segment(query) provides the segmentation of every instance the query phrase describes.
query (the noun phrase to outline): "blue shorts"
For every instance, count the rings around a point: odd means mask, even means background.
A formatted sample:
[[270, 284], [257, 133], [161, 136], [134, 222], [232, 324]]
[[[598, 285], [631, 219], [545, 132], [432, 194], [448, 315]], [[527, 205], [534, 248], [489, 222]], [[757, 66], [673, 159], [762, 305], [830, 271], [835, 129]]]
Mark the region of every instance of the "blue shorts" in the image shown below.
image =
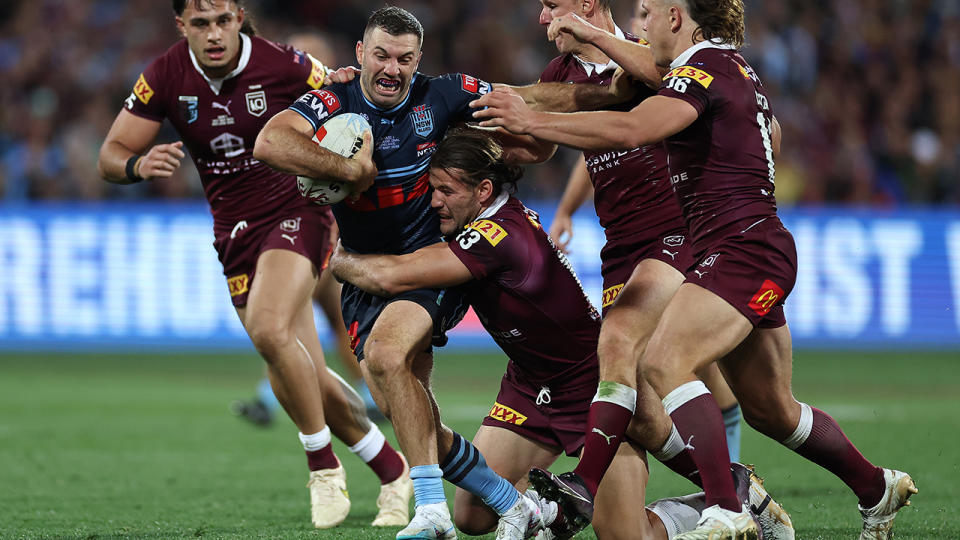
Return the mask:
[[419, 289], [406, 292], [390, 298], [384, 298], [366, 292], [349, 283], [344, 283], [341, 295], [341, 305], [344, 322], [351, 341], [351, 347], [359, 362], [364, 358], [364, 344], [376, 320], [388, 304], [400, 300], [411, 301], [423, 307], [429, 314], [433, 322], [432, 340], [425, 352], [431, 351], [433, 346], [444, 346], [448, 340], [446, 333], [462, 320], [469, 306], [465, 296], [459, 289]]

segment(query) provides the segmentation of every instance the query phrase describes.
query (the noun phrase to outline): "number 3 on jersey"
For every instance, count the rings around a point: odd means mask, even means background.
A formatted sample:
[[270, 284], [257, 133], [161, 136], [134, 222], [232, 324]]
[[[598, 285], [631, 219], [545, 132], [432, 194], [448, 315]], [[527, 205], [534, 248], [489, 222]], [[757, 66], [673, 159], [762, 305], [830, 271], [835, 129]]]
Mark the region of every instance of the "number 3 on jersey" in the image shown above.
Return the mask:
[[461, 248], [465, 250], [470, 249], [481, 237], [480, 233], [474, 229], [466, 228], [457, 236], [457, 240]]

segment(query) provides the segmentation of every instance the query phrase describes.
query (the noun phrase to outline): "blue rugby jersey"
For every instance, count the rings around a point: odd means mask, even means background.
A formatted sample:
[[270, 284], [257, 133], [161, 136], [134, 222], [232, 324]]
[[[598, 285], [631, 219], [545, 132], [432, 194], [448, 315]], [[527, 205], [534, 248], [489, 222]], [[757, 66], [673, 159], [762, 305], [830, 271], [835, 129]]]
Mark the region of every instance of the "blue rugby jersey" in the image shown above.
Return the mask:
[[388, 110], [379, 109], [363, 96], [359, 78], [345, 84], [336, 84], [306, 93], [290, 107], [308, 120], [316, 131], [330, 117], [347, 112], [362, 114], [372, 127], [375, 148], [373, 157], [379, 172], [373, 185], [355, 202], [347, 200], [333, 206], [343, 245], [353, 252], [403, 254], [440, 241], [439, 218], [430, 205], [431, 192], [428, 180], [429, 161], [449, 127], [472, 119], [469, 102], [490, 91], [490, 84], [466, 74], [449, 74], [433, 78], [417, 72], [413, 78], [408, 95], [401, 103]]

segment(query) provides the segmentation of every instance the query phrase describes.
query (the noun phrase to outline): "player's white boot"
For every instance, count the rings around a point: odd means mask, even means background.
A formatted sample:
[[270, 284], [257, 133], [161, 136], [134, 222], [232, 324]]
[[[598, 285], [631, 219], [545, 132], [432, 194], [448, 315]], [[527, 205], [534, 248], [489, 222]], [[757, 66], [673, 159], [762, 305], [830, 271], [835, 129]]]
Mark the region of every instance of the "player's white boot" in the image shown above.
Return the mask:
[[381, 485], [380, 492], [377, 501], [378, 513], [371, 525], [385, 527], [392, 526], [406, 526], [409, 521], [409, 501], [413, 493], [413, 485], [409, 475], [409, 467], [404, 456], [400, 453], [400, 457], [403, 462], [403, 471], [400, 477], [389, 483]]
[[500, 517], [496, 533], [496, 540], [523, 540], [532, 537], [545, 527], [540, 507], [537, 502], [521, 493], [516, 503]]
[[749, 509], [744, 505], [739, 513], [721, 508], [718, 504], [704, 509], [696, 529], [675, 536], [673, 540], [758, 540], [759, 534], [758, 526]]
[[454, 540], [458, 538], [446, 503], [442, 502], [417, 506], [414, 517], [406, 527], [397, 533], [396, 540]]
[[346, 487], [345, 470], [338, 460], [338, 467], [333, 469], [323, 469], [315, 471], [311, 471], [307, 485], [310, 493], [312, 522], [316, 528], [329, 528], [337, 526], [344, 521], [348, 514], [351, 505]]
[[892, 537], [892, 528], [894, 519], [899, 509], [910, 504], [909, 497], [918, 491], [913, 481], [909, 475], [900, 471], [884, 469], [884, 479], [886, 487], [883, 497], [877, 505], [868, 509], [858, 506], [863, 519], [863, 529], [860, 536], [860, 540], [886, 540]]
[[749, 503], [762, 532], [764, 540], [794, 540], [795, 532], [789, 515], [768, 493], [763, 486], [763, 480], [753, 472], [752, 466], [746, 466], [749, 471]]

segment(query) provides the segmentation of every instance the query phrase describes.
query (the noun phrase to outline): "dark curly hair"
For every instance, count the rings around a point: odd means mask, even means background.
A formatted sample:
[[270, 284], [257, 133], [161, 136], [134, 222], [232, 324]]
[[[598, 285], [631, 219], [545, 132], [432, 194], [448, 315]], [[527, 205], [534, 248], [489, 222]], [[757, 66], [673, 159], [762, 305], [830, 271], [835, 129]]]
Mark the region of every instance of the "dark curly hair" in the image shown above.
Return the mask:
[[490, 135], [478, 129], [465, 127], [452, 130], [440, 144], [431, 159], [430, 168], [443, 170], [457, 178], [466, 185], [474, 187], [480, 184], [483, 179], [489, 179], [494, 187], [494, 197], [504, 191], [511, 194], [516, 192], [516, 183], [522, 176], [524, 170], [520, 166], [506, 164], [503, 159], [503, 150], [501, 145]]
[[718, 39], [731, 44], [739, 48], [743, 46], [745, 33], [745, 11], [743, 0], [685, 0], [689, 9], [690, 16], [698, 26], [694, 35], [698, 34], [705, 40]]
[[[172, 7], [177, 16], [182, 16], [184, 10], [188, 1], [192, 2], [196, 9], [201, 9], [203, 4], [211, 4], [210, 0], [172, 0]], [[252, 17], [249, 13], [245, 13], [244, 20], [241, 27], [240, 32], [244, 33], [251, 36], [257, 35], [257, 31]], [[243, 0], [229, 0], [240, 8], [245, 8]]]

